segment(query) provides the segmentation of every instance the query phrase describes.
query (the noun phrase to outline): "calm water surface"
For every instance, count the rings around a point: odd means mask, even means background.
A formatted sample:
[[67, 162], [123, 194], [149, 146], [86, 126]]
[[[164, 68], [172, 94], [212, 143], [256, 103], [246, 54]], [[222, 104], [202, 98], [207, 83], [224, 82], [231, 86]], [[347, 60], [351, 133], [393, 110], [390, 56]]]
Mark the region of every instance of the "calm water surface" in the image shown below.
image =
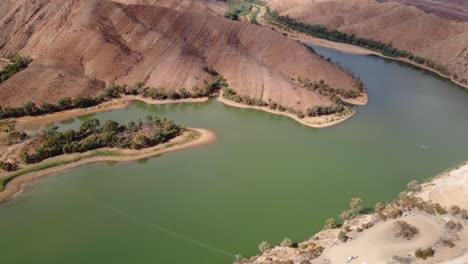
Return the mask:
[[[369, 106], [356, 108], [358, 114], [347, 122], [328, 129], [314, 129], [303, 126], [287, 118], [258, 111], [232, 108], [214, 101], [204, 104], [192, 104], [157, 106], [135, 103], [129, 109], [94, 115], [103, 120], [112, 119], [124, 122], [151, 114], [166, 117], [188, 126], [208, 128], [216, 131], [219, 137], [216, 143], [138, 162], [93, 164], [46, 178], [28, 187], [26, 191], [15, 199], [0, 206], [0, 243], [2, 263], [77, 263], [188, 263], [209, 264], [232, 263], [233, 257], [229, 254], [255, 255], [260, 242], [265, 240], [277, 245], [284, 237], [301, 241], [322, 228], [325, 218], [338, 215], [347, 205], [351, 197], [362, 197], [368, 207], [378, 202], [394, 199], [411, 179], [425, 180], [468, 159], [468, 92], [434, 76], [408, 66], [374, 57], [352, 55], [316, 48], [321, 53], [356, 73], [366, 84], [370, 101]], [[77, 127], [80, 119], [62, 123], [63, 128]], [[419, 150], [422, 144], [430, 147], [425, 153]]]

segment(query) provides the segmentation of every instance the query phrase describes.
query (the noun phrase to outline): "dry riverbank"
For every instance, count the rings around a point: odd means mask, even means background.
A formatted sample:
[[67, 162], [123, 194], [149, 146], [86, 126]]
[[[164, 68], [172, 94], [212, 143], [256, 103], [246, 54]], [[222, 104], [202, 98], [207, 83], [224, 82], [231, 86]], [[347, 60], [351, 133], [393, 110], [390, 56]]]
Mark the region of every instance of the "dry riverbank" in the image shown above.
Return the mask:
[[166, 143], [152, 147], [139, 150], [110, 148], [104, 148], [83, 153], [62, 155], [45, 160], [39, 163], [26, 166], [20, 170], [0, 176], [0, 181], [18, 174], [6, 185], [4, 190], [0, 192], [0, 202], [6, 201], [21, 192], [25, 184], [45, 176], [68, 170], [87, 164], [99, 162], [127, 162], [139, 160], [164, 154], [170, 152], [196, 147], [214, 142], [216, 139], [216, 133], [210, 130], [197, 128], [194, 128], [187, 131], [182, 135], [175, 138]]

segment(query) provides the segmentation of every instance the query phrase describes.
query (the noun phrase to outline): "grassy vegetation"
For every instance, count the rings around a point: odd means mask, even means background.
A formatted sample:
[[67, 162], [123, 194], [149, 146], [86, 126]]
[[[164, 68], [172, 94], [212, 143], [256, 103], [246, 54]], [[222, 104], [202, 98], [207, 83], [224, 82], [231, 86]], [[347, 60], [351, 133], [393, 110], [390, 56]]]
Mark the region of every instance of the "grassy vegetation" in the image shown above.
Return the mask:
[[23, 57], [19, 55], [13, 55], [8, 57], [10, 64], [0, 71], [0, 83], [2, 83], [7, 80], [12, 76], [22, 70], [28, 67], [28, 66], [32, 61], [32, 59], [28, 57]]
[[258, 5], [262, 6], [266, 4], [263, 1], [259, 0], [230, 0], [229, 3], [229, 8], [227, 12], [226, 12], [224, 16], [229, 19], [234, 20], [240, 20], [240, 18], [249, 15], [251, 15], [251, 23], [258, 25], [260, 25], [257, 20], [257, 17], [260, 12], [259, 8], [254, 7], [254, 5]]
[[[104, 151], [100, 150], [96, 150], [84, 155], [69, 159], [59, 160], [47, 162], [40, 163], [36, 165], [23, 169], [19, 170], [8, 175], [8, 177], [0, 178], [0, 191], [3, 191], [6, 185], [12, 180], [17, 177], [30, 173], [36, 172], [55, 167], [69, 164], [80, 161], [86, 159], [96, 157], [129, 157], [137, 155], [135, 154], [124, 154], [120, 152], [116, 151], [108, 150]], [[154, 149], [153, 151], [156, 152], [165, 149], [170, 148], [174, 146], [187, 143], [193, 141], [197, 139], [201, 136], [200, 132], [194, 130], [190, 130], [187, 135], [184, 139], [178, 142], [170, 142]]]
[[165, 119], [161, 119], [157, 117], [147, 116], [143, 121], [139, 120], [136, 122], [131, 121], [126, 125], [121, 125], [114, 121], [108, 120], [101, 126], [98, 119], [91, 119], [83, 121], [80, 127], [77, 131], [73, 130], [69, 130], [65, 132], [57, 132], [58, 127], [50, 127], [41, 133], [34, 136], [34, 140], [38, 143], [34, 150], [26, 149], [21, 151], [21, 158], [23, 162], [27, 164], [36, 163], [48, 158], [69, 153], [82, 153], [91, 150], [108, 147], [115, 147], [125, 149], [138, 149], [150, 147], [167, 142], [182, 133], [183, 129], [172, 121]]

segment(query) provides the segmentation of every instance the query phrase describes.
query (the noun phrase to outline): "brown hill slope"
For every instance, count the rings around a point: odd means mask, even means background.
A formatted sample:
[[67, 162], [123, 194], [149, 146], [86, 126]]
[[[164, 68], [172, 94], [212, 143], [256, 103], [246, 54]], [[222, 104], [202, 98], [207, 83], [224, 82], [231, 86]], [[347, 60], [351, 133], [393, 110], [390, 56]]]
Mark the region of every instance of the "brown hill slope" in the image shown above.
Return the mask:
[[354, 89], [351, 76], [312, 53], [302, 45], [274, 31], [257, 26], [224, 19], [213, 11], [202, 11], [204, 7], [190, 1], [119, 0], [123, 3], [101, 0], [66, 0], [62, 1], [44, 0], [31, 1], [27, 0], [14, 1], [9, 0], [0, 3], [0, 9], [8, 11], [0, 21], [0, 34], [7, 37], [0, 39], [0, 56], [15, 53], [31, 56], [34, 60], [29, 67], [0, 85], [0, 105], [20, 105], [29, 100], [53, 102], [64, 96], [77, 96], [97, 94], [109, 82], [132, 84], [143, 80], [147, 86], [177, 89], [184, 87], [189, 90], [212, 80], [212, 76], [205, 71], [205, 67], [213, 68], [227, 79], [228, 83], [239, 93], [267, 101], [269, 99], [301, 111], [314, 105], [329, 105], [333, 103], [328, 98], [300, 87], [291, 79], [299, 77], [315, 80], [323, 79], [335, 88]]
[[468, 22], [468, 1], [464, 0], [377, 0], [377, 2], [390, 2], [392, 1], [401, 3], [407, 5], [416, 7], [428, 13], [434, 14], [440, 17], [450, 19]]
[[[381, 3], [371, 0], [315, 0], [311, 1], [303, 0], [282, 1], [278, 0], [267, 0], [273, 9], [310, 24], [321, 24], [344, 32], [393, 44], [397, 48], [410, 51], [420, 56], [432, 59], [448, 67], [451, 72], [457, 74], [459, 78], [468, 80], [468, 23], [459, 22], [442, 18], [425, 12], [413, 6], [408, 6], [392, 1]], [[421, 0], [420, 4], [430, 2]], [[457, 1], [450, 0], [450, 4]]]

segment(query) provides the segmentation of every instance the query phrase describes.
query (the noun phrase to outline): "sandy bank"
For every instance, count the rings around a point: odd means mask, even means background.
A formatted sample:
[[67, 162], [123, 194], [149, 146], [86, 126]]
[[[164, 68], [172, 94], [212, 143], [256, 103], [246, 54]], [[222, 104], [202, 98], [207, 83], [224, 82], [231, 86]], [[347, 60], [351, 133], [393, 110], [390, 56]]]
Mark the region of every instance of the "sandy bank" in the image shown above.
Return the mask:
[[[5, 201], [20, 193], [26, 183], [33, 181], [45, 176], [65, 171], [87, 164], [99, 162], [129, 162], [148, 158], [166, 153], [200, 146], [214, 142], [216, 139], [216, 133], [210, 130], [197, 128], [193, 128], [192, 131], [187, 131], [182, 135], [164, 144], [149, 148], [139, 150], [110, 148], [104, 148], [83, 153], [78, 153], [63, 155], [45, 160], [37, 164], [25, 166], [22, 170], [31, 170], [35, 167], [57, 162], [64, 162], [64, 165], [60, 165], [36, 171], [29, 172], [15, 178], [8, 183], [3, 191], [0, 192], [0, 202]], [[101, 155], [93, 156], [95, 153], [111, 152], [113, 155]], [[11, 174], [1, 175], [1, 178], [8, 178]]]
[[303, 125], [310, 127], [317, 128], [321, 128], [330, 127], [338, 124], [350, 118], [355, 115], [355, 110], [350, 110], [349, 114], [340, 116], [337, 114], [327, 116], [313, 117], [306, 117], [302, 119], [298, 118], [295, 114], [274, 110], [267, 107], [253, 106], [243, 104], [232, 101], [224, 98], [222, 92], [221, 93], [217, 100], [223, 103], [223, 104], [235, 107], [247, 109], [254, 109], [263, 111], [274, 114], [281, 115], [288, 117], [294, 120]]
[[468, 163], [465, 164], [451, 171], [444, 173], [427, 183], [422, 184], [420, 192], [415, 193], [415, 196], [422, 198], [423, 200], [430, 201], [434, 203], [438, 203], [445, 207], [449, 207], [453, 205], [457, 205], [468, 210]]

